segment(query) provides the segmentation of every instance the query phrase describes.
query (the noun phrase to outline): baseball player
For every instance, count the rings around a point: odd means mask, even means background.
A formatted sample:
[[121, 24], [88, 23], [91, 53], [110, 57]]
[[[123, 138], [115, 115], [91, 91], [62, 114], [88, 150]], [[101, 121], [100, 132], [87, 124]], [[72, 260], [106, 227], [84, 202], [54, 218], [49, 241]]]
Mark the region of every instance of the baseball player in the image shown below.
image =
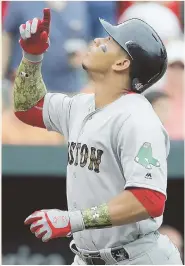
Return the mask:
[[48, 93], [41, 75], [41, 63], [45, 53], [49, 48], [50, 9], [45, 9], [43, 19], [36, 19], [30, 20], [20, 26], [20, 45], [23, 50], [23, 58], [18, 69], [14, 85], [14, 103], [15, 115], [22, 121], [30, 125], [45, 128], [50, 131], [55, 131], [64, 135], [68, 143], [67, 190], [68, 210], [44, 209], [35, 212], [26, 218], [25, 223], [30, 225], [30, 231], [44, 242], [60, 237], [74, 236], [69, 248], [75, 253], [74, 264], [81, 265], [129, 264], [154, 265], [182, 264], [178, 250], [167, 237], [159, 234], [158, 229], [162, 222], [166, 198], [167, 176], [167, 165], [166, 161], [169, 151], [169, 138], [163, 126], [149, 103], [141, 93], [161, 78], [165, 72], [167, 63], [167, 57], [165, 47], [156, 32], [146, 23], [137, 19], [131, 19], [117, 26], [113, 26], [100, 18], [102, 24], [109, 37], [95, 39], [83, 61], [83, 67], [87, 72], [94, 85], [95, 94], [80, 94], [72, 97], [59, 93]]

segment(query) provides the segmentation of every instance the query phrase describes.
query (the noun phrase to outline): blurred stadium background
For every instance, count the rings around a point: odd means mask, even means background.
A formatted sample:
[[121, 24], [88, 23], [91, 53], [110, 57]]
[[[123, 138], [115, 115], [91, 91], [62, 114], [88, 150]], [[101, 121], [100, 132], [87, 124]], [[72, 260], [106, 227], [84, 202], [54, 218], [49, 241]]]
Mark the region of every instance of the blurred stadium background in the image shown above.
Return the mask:
[[[2, 207], [2, 264], [24, 265], [61, 264], [71, 264], [73, 256], [68, 247], [70, 239], [58, 239], [45, 244], [35, 238], [23, 224], [25, 217], [37, 209], [46, 208], [53, 208], [66, 209], [66, 178], [67, 150], [65, 141], [62, 136], [40, 129], [30, 127], [17, 120], [13, 113], [12, 102], [12, 87], [16, 69], [21, 59], [21, 50], [18, 44], [19, 34], [19, 25], [34, 17], [41, 17], [43, 7], [50, 7], [52, 12], [51, 41], [51, 46], [43, 61], [43, 77], [49, 91], [63, 92], [72, 95], [82, 91], [92, 93], [91, 85], [81, 67], [81, 60], [89, 43], [93, 38], [105, 36], [99, 24], [98, 17], [104, 18], [112, 23], [118, 23], [133, 17], [141, 18], [150, 24], [159, 34], [166, 45], [169, 59], [167, 72], [164, 78], [147, 91], [146, 96], [159, 116], [169, 133], [171, 141], [171, 150], [168, 160], [168, 196], [164, 218], [164, 224], [160, 231], [169, 235], [181, 252], [183, 258], [184, 220], [184, 139], [183, 120], [184, 88], [183, 84], [184, 64], [184, 1], [99, 1], [95, 2], [45, 1], [23, 2], [11, 1], [2, 1], [2, 20], [3, 30], [2, 47], [3, 51], [2, 70], [3, 77], [2, 88], [2, 124]], [[48, 194], [53, 196], [48, 198]]]

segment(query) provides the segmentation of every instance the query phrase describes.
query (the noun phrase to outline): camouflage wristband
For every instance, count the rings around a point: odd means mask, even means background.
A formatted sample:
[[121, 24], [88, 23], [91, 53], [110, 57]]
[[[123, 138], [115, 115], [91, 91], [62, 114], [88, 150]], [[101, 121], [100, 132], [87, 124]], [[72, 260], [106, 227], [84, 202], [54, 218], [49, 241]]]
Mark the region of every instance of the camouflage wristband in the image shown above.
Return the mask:
[[73, 211], [69, 212], [70, 221], [71, 225], [71, 229], [72, 233], [79, 232], [77, 231], [82, 231], [85, 229], [99, 229], [109, 227], [113, 226], [112, 225], [109, 213], [107, 204], [101, 204], [103, 205], [93, 207], [82, 211]]
[[84, 223], [85, 227], [85, 229], [98, 229], [107, 227], [111, 227], [112, 225], [109, 213], [107, 204], [101, 204], [103, 205], [93, 207], [89, 209], [84, 210], [82, 213]]

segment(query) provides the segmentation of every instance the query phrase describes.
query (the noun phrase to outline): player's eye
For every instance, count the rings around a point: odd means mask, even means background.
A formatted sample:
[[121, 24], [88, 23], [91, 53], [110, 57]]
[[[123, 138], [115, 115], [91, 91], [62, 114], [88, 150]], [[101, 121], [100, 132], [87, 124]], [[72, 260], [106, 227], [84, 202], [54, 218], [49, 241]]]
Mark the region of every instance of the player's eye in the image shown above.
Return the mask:
[[111, 41], [111, 37], [109, 36], [107, 37], [106, 38], [106, 42], [107, 42]]

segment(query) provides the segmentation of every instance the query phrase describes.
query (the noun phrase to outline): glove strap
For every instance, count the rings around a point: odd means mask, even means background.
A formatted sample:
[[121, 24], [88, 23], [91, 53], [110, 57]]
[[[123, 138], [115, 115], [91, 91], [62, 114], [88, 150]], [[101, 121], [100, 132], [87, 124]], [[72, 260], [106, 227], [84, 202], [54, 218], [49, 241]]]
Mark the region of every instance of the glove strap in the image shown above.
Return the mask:
[[70, 221], [71, 227], [71, 232], [74, 233], [79, 231], [83, 231], [85, 228], [85, 227], [81, 211], [70, 211], [69, 214]]
[[43, 59], [43, 54], [37, 55], [30, 54], [25, 52], [24, 50], [23, 53], [24, 58], [33, 63], [38, 63], [42, 61]]

